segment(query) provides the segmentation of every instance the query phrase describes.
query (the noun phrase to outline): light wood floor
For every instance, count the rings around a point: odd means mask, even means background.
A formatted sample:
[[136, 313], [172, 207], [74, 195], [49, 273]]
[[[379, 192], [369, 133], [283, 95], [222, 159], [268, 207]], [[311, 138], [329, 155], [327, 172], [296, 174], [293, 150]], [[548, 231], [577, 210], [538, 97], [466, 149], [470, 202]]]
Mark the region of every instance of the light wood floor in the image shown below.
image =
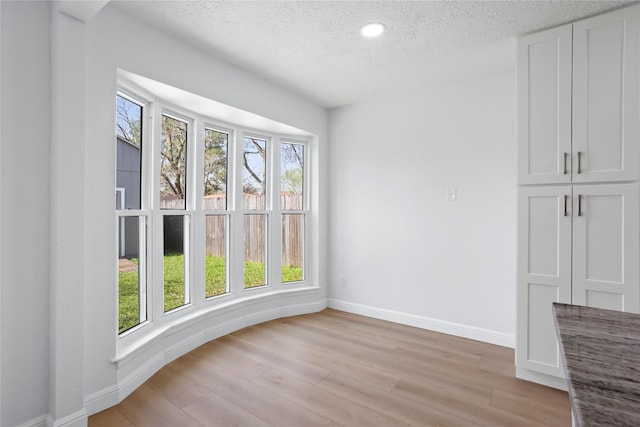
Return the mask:
[[89, 427], [168, 426], [328, 426], [476, 426], [571, 426], [568, 394], [514, 378], [514, 350], [328, 309], [320, 313], [281, 319], [248, 328], [208, 343], [167, 365], [118, 405], [89, 418]]

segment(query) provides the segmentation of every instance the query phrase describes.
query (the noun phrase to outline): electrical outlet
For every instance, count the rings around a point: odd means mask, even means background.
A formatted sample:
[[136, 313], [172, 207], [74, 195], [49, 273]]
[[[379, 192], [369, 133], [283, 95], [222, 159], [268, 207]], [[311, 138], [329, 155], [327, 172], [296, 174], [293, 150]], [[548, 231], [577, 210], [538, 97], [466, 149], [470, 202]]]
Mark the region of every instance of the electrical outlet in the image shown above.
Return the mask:
[[339, 281], [339, 286], [343, 288], [345, 288], [347, 284], [347, 281], [346, 276], [340, 276]]

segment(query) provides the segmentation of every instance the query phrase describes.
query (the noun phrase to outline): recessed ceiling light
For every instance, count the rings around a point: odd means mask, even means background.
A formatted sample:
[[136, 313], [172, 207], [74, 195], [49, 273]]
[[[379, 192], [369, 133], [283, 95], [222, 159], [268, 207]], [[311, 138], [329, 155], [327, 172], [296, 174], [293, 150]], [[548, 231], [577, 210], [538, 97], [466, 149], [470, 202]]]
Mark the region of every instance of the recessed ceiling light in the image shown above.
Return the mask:
[[380, 23], [370, 23], [368, 24], [367, 24], [361, 28], [361, 34], [366, 37], [376, 37], [380, 35], [384, 32], [386, 28], [384, 24]]

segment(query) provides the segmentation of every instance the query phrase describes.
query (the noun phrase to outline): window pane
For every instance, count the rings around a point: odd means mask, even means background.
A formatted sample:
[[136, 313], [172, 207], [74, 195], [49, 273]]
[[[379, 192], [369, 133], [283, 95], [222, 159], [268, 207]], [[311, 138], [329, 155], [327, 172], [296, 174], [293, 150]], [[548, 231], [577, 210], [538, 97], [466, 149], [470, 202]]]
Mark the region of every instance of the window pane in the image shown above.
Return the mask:
[[163, 217], [163, 246], [164, 298], [164, 311], [166, 312], [189, 303], [188, 281], [187, 281], [185, 265], [187, 261], [185, 258], [185, 250], [188, 246], [185, 236], [185, 216], [179, 215], [168, 215]]
[[266, 237], [267, 239], [266, 222], [267, 216], [263, 214], [249, 214], [244, 216], [244, 280], [245, 288], [250, 288], [266, 285]]
[[118, 95], [116, 99], [116, 149], [117, 153], [116, 190], [116, 209], [140, 209], [141, 167], [142, 131], [142, 106]]
[[[121, 333], [147, 320], [146, 301], [146, 283], [141, 265], [140, 254], [144, 254], [142, 243], [140, 237], [140, 230], [144, 230], [144, 218], [134, 217], [119, 217], [118, 222], [118, 249], [119, 253], [118, 266], [118, 331]], [[142, 220], [142, 227], [139, 226]]]
[[304, 145], [300, 144], [286, 143], [281, 144], [281, 188], [280, 207], [284, 210], [299, 210], [303, 209], [304, 158]]
[[205, 220], [206, 243], [205, 252], [205, 297], [207, 298], [223, 294], [228, 293], [227, 276], [227, 265], [226, 261], [227, 257], [227, 226], [227, 215], [206, 215]]
[[261, 139], [245, 137], [243, 141], [243, 209], [248, 210], [265, 210], [266, 183], [266, 158], [267, 142]]
[[304, 266], [304, 214], [282, 214], [282, 244], [281, 275], [283, 283], [291, 282], [302, 281], [304, 277], [303, 264]]
[[163, 115], [162, 118], [161, 151], [160, 180], [160, 209], [185, 209], [186, 189], [186, 161], [187, 139], [187, 124], [179, 120]]
[[227, 205], [226, 191], [227, 183], [227, 151], [229, 134], [210, 129], [205, 129], [204, 152], [204, 190], [203, 209], [208, 210], [227, 210]]

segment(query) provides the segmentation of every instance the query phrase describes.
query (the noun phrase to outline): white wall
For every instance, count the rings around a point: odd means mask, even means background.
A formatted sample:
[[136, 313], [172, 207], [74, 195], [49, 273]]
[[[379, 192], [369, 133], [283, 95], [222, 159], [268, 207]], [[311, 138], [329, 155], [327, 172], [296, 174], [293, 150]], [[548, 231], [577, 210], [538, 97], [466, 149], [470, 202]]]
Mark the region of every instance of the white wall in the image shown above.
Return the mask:
[[49, 314], [49, 173], [50, 92], [49, 7], [48, 3], [30, 2], [15, 3], [3, 1], [0, 27], [1, 35], [1, 94], [2, 112], [0, 180], [2, 184], [0, 196], [2, 200], [0, 256], [2, 260], [1, 285], [1, 347], [2, 410], [0, 425], [11, 426], [42, 415], [48, 411], [49, 365], [49, 340], [48, 336]]
[[[330, 223], [330, 306], [511, 346], [515, 332], [516, 200], [516, 95], [514, 71], [484, 77], [336, 109], [330, 113]], [[457, 189], [458, 201], [446, 201], [446, 191], [450, 186]], [[340, 287], [340, 276], [346, 277], [346, 287]]]
[[[313, 201], [313, 236], [318, 245], [313, 254], [314, 285], [326, 285], [326, 205], [327, 111], [311, 103], [131, 19], [109, 5], [87, 23], [49, 11], [53, 2], [1, 2], [1, 29], [1, 178], [0, 252], [2, 257], [1, 286], [1, 425], [84, 425], [88, 412], [103, 409], [125, 395], [154, 370], [189, 347], [222, 331], [215, 326], [222, 325], [228, 330], [279, 315], [293, 314], [296, 306], [322, 307], [326, 302], [326, 287], [306, 293], [269, 296], [242, 309], [230, 307], [199, 319], [192, 319], [179, 334], [171, 334], [161, 345], [148, 346], [125, 364], [113, 364], [116, 353], [115, 220], [114, 216], [115, 154], [114, 138], [116, 70], [122, 68], [318, 135], [313, 172], [320, 188]], [[83, 126], [74, 129], [74, 120], [84, 121]], [[69, 127], [69, 142], [63, 136], [65, 126]]]

